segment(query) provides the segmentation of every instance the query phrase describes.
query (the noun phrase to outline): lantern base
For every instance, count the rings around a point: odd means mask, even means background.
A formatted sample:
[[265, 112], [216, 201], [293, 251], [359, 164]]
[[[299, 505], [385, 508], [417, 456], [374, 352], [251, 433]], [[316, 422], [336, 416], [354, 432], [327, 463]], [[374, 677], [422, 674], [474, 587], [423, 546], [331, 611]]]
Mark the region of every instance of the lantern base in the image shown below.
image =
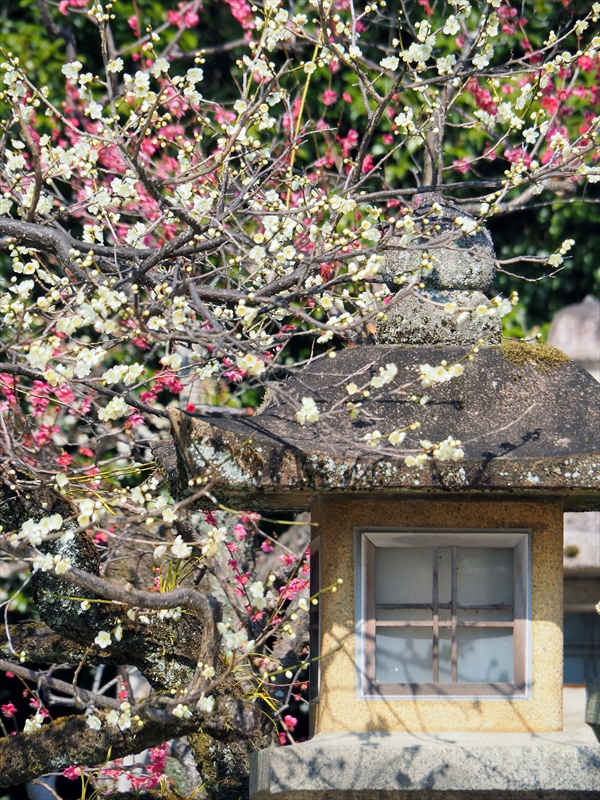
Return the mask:
[[271, 748], [252, 755], [250, 790], [250, 800], [338, 800], [488, 800], [582, 800], [600, 796], [600, 746], [594, 743], [589, 730], [583, 729], [578, 738], [570, 732], [542, 734], [395, 734], [375, 733], [353, 734], [322, 734], [295, 746]]

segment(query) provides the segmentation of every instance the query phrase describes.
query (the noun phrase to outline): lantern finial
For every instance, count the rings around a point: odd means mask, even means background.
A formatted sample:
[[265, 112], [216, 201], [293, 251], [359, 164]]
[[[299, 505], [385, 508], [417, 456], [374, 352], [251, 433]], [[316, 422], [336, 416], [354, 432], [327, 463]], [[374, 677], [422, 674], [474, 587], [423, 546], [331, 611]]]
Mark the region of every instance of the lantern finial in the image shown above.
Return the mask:
[[500, 342], [501, 326], [498, 316], [488, 314], [489, 300], [485, 293], [491, 289], [494, 281], [496, 256], [490, 234], [479, 221], [436, 193], [428, 193], [418, 197], [413, 212], [402, 217], [401, 234], [392, 237], [385, 252], [385, 265], [381, 274], [388, 287], [396, 292], [418, 277], [423, 287], [416, 292], [390, 303], [385, 318], [377, 326], [376, 339], [381, 344], [430, 345], [471, 345], [482, 339], [493, 345]]

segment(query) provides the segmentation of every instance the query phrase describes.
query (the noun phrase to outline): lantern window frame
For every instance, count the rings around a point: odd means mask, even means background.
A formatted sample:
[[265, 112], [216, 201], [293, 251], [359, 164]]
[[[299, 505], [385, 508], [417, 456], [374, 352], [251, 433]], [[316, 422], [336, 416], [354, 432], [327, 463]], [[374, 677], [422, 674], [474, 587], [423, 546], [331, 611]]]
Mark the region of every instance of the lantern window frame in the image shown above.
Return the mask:
[[[371, 528], [359, 530], [359, 554], [357, 574], [359, 603], [357, 607], [358, 689], [363, 699], [391, 698], [408, 699], [524, 699], [530, 696], [531, 680], [531, 529], [379, 529]], [[378, 547], [434, 548], [432, 567], [433, 597], [430, 605], [432, 616], [432, 681], [424, 683], [378, 683], [376, 679], [376, 633], [378, 625], [376, 603], [376, 551]], [[456, 564], [460, 547], [513, 549], [513, 621], [494, 625], [489, 622], [460, 622], [458, 611], [485, 609], [483, 604], [459, 604], [458, 599]], [[513, 628], [513, 681], [482, 683], [457, 681], [458, 641], [458, 627]], [[450, 604], [437, 602], [436, 550], [443, 547], [452, 549], [452, 595]], [[452, 683], [443, 683], [434, 680], [439, 664], [439, 630], [444, 626], [451, 628], [451, 661]], [[400, 620], [385, 624], [428, 627], [430, 623]], [[440, 623], [440, 606], [450, 606], [450, 622]], [[394, 608], [416, 608], [421, 604], [397, 603]]]

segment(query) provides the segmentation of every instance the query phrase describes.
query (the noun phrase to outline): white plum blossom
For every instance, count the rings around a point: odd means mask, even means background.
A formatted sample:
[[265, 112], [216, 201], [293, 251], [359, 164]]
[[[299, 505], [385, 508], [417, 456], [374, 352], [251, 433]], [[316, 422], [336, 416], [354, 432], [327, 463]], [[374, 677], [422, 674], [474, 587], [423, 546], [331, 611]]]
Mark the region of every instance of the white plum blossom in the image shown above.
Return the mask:
[[122, 380], [128, 371], [128, 365], [117, 365], [109, 369], [102, 375], [102, 379], [106, 384], [111, 385], [116, 383]]
[[235, 650], [249, 652], [254, 646], [254, 641], [248, 639], [247, 633], [243, 628], [236, 632], [231, 629], [231, 622], [217, 622], [217, 628], [222, 638], [221, 646], [226, 659], [231, 662]]
[[125, 400], [120, 397], [113, 397], [106, 407], [99, 409], [98, 414], [98, 419], [102, 421], [108, 421], [113, 419], [117, 419], [123, 416], [128, 412], [129, 408]]
[[463, 232], [469, 235], [474, 235], [477, 231], [479, 224], [477, 220], [469, 217], [457, 216], [454, 221], [455, 225], [459, 226]]
[[447, 35], [453, 35], [457, 34], [460, 30], [460, 25], [458, 20], [454, 15], [450, 15], [447, 20], [443, 28], [443, 33]]
[[153, 556], [153, 560], [156, 565], [160, 565], [166, 553], [167, 549], [167, 545], [159, 545], [154, 549]]
[[267, 251], [262, 246], [256, 245], [248, 251], [248, 256], [257, 263], [260, 264], [263, 262], [267, 255]]
[[480, 53], [473, 58], [473, 65], [478, 69], [483, 69], [489, 65], [490, 61], [489, 54], [485, 53]]
[[74, 371], [76, 377], [81, 378], [87, 377], [95, 367], [102, 363], [106, 355], [105, 350], [101, 347], [95, 348], [82, 348], [77, 355], [77, 362]]
[[54, 556], [55, 573], [58, 575], [64, 574], [69, 571], [70, 567], [70, 558], [64, 557]]
[[304, 425], [307, 423], [316, 423], [319, 418], [319, 411], [313, 398], [306, 397], [302, 397], [302, 407], [296, 414], [296, 419], [300, 425]]
[[158, 58], [152, 66], [151, 71], [154, 78], [159, 78], [161, 74], [168, 72], [170, 65], [168, 60], [164, 58]]
[[118, 715], [118, 718], [116, 723], [120, 730], [123, 731], [131, 728], [132, 719], [131, 716], [131, 704], [127, 701], [125, 701], [120, 704], [121, 714]]
[[[403, 111], [395, 117], [394, 121], [402, 133], [413, 133], [416, 129], [414, 122], [414, 113], [411, 107], [406, 106]], [[404, 223], [404, 227], [407, 228], [407, 221], [405, 218]], [[410, 217], [408, 219], [412, 221]]]
[[77, 523], [82, 527], [89, 527], [90, 524], [98, 522], [105, 515], [105, 509], [100, 500], [94, 501], [90, 496], [78, 501], [79, 510], [79, 514], [77, 518]]
[[370, 446], [375, 447], [380, 441], [383, 437], [383, 434], [379, 430], [375, 430], [369, 433], [368, 433], [363, 436], [363, 440], [367, 442]]
[[33, 546], [37, 546], [43, 542], [51, 532], [60, 530], [63, 524], [63, 517], [57, 513], [42, 518], [37, 522], [30, 518], [25, 521], [21, 527], [20, 538], [27, 538], [29, 542]]
[[122, 364], [113, 366], [102, 375], [102, 379], [106, 384], [111, 385], [122, 381], [126, 386], [130, 386], [135, 383], [145, 370], [143, 365], [136, 363], [131, 365]]
[[102, 117], [103, 108], [102, 105], [94, 101], [90, 101], [86, 110], [86, 113], [91, 119], [96, 120], [100, 120]]
[[65, 76], [68, 80], [76, 81], [78, 77], [80, 71], [83, 65], [77, 60], [66, 64], [62, 66], [61, 71]]
[[111, 636], [109, 632], [101, 630], [97, 635], [94, 640], [95, 644], [102, 649], [109, 647], [112, 642]]
[[334, 210], [338, 211], [343, 214], [351, 213], [356, 207], [356, 201], [351, 198], [345, 198], [338, 195], [333, 195], [329, 200], [329, 206]]
[[203, 697], [197, 702], [196, 706], [199, 711], [206, 713], [211, 713], [214, 707], [215, 700], [213, 696], [209, 696], [207, 697]]
[[172, 506], [164, 508], [162, 512], [162, 518], [164, 522], [171, 523], [177, 520], [178, 516]]
[[398, 446], [403, 443], [406, 436], [406, 432], [402, 431], [395, 430], [388, 436], [388, 440], [393, 446]]
[[195, 67], [188, 70], [186, 74], [187, 81], [191, 84], [196, 84], [202, 81], [204, 76], [203, 69]]
[[258, 376], [262, 375], [266, 369], [266, 365], [264, 361], [252, 353], [248, 353], [245, 355], [236, 357], [236, 363], [239, 368], [245, 370], [249, 375]]
[[373, 387], [379, 388], [393, 381], [398, 372], [397, 366], [393, 363], [389, 363], [384, 367], [379, 367], [379, 375], [373, 377], [370, 382]]
[[446, 56], [438, 58], [436, 61], [436, 66], [439, 74], [442, 75], [451, 73], [454, 66], [456, 62], [456, 57], [452, 54]]
[[265, 597], [265, 588], [262, 581], [256, 581], [248, 586], [248, 593], [250, 597], [250, 602], [253, 608], [261, 610], [266, 607], [268, 598]]
[[399, 63], [399, 59], [394, 56], [390, 56], [382, 59], [379, 63], [382, 68], [388, 70], [393, 71], [397, 70]]
[[178, 704], [173, 710], [173, 716], [182, 719], [190, 719], [193, 715], [191, 711], [186, 704]]
[[402, 59], [407, 63], [416, 62], [419, 69], [425, 68], [426, 64], [432, 53], [432, 45], [428, 43], [418, 44], [414, 41], [408, 49], [402, 53]]
[[143, 99], [149, 94], [149, 75], [146, 73], [141, 71], [137, 71], [133, 80], [132, 92], [139, 98]]
[[513, 304], [510, 299], [503, 298], [499, 295], [492, 299], [492, 306], [494, 306], [499, 317], [503, 317], [512, 311]]
[[207, 535], [201, 540], [202, 548], [202, 555], [209, 557], [213, 557], [217, 554], [219, 545], [227, 539], [227, 529], [224, 527], [212, 527], [207, 531]]
[[32, 732], [41, 728], [44, 720], [44, 717], [42, 713], [38, 711], [32, 718], [27, 719], [24, 725], [23, 732], [27, 734]]
[[165, 355], [160, 359], [160, 363], [168, 367], [173, 370], [178, 370], [181, 366], [183, 362], [182, 356], [178, 353], [172, 353], [169, 355]]
[[102, 721], [97, 715], [92, 714], [86, 717], [86, 723], [88, 727], [92, 730], [97, 731], [101, 730], [102, 726]]
[[161, 316], [151, 316], [147, 322], [147, 327], [151, 330], [155, 331], [159, 331], [167, 328], [168, 324], [166, 319]]
[[53, 557], [51, 553], [46, 553], [48, 554], [36, 556], [33, 560], [32, 565], [34, 571], [47, 572], [53, 568], [54, 564]]
[[461, 447], [461, 442], [449, 436], [448, 438], [433, 448], [432, 454], [437, 460], [444, 461], [450, 460], [455, 461], [461, 460], [464, 456], [464, 451]]
[[115, 709], [111, 709], [106, 716], [106, 720], [109, 725], [116, 726], [118, 725], [119, 718], [119, 714]]
[[54, 349], [53, 345], [49, 344], [32, 344], [27, 355], [27, 360], [32, 367], [36, 369], [44, 369], [52, 356]]
[[552, 267], [556, 268], [562, 265], [565, 259], [559, 253], [555, 253], [550, 255], [546, 262]]
[[185, 559], [189, 558], [192, 552], [192, 547], [185, 544], [180, 534], [178, 535], [175, 540], [171, 547], [171, 552], [179, 559]]
[[421, 453], [415, 456], [409, 455], [404, 460], [405, 465], [409, 467], [416, 467], [421, 468], [428, 458], [427, 453]]
[[122, 58], [119, 57], [113, 60], [109, 60], [106, 68], [108, 73], [117, 73], [123, 71], [124, 63]]
[[463, 374], [464, 370], [461, 364], [455, 364], [448, 368], [446, 363], [442, 362], [443, 363], [435, 367], [428, 364], [424, 364], [420, 365], [421, 381], [421, 385], [425, 388], [437, 383], [443, 383], [448, 381]]
[[529, 128], [523, 132], [523, 137], [525, 141], [529, 144], [534, 144], [540, 135], [538, 130], [533, 128]]

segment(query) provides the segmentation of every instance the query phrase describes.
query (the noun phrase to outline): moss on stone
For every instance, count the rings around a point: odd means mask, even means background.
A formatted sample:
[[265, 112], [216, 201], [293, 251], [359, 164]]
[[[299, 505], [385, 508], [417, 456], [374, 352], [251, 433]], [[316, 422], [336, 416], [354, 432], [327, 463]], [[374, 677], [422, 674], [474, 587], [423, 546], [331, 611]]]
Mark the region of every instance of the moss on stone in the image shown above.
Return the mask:
[[505, 359], [513, 365], [523, 367], [530, 364], [538, 371], [543, 373], [547, 373], [557, 369], [562, 365], [570, 362], [569, 357], [559, 349], [549, 345], [540, 343], [533, 343], [514, 341], [502, 342], [502, 352]]
[[210, 800], [244, 800], [248, 797], [249, 787], [249, 759], [251, 744], [246, 741], [221, 742], [202, 732], [188, 737], [189, 742], [202, 778], [205, 782], [204, 787]]

